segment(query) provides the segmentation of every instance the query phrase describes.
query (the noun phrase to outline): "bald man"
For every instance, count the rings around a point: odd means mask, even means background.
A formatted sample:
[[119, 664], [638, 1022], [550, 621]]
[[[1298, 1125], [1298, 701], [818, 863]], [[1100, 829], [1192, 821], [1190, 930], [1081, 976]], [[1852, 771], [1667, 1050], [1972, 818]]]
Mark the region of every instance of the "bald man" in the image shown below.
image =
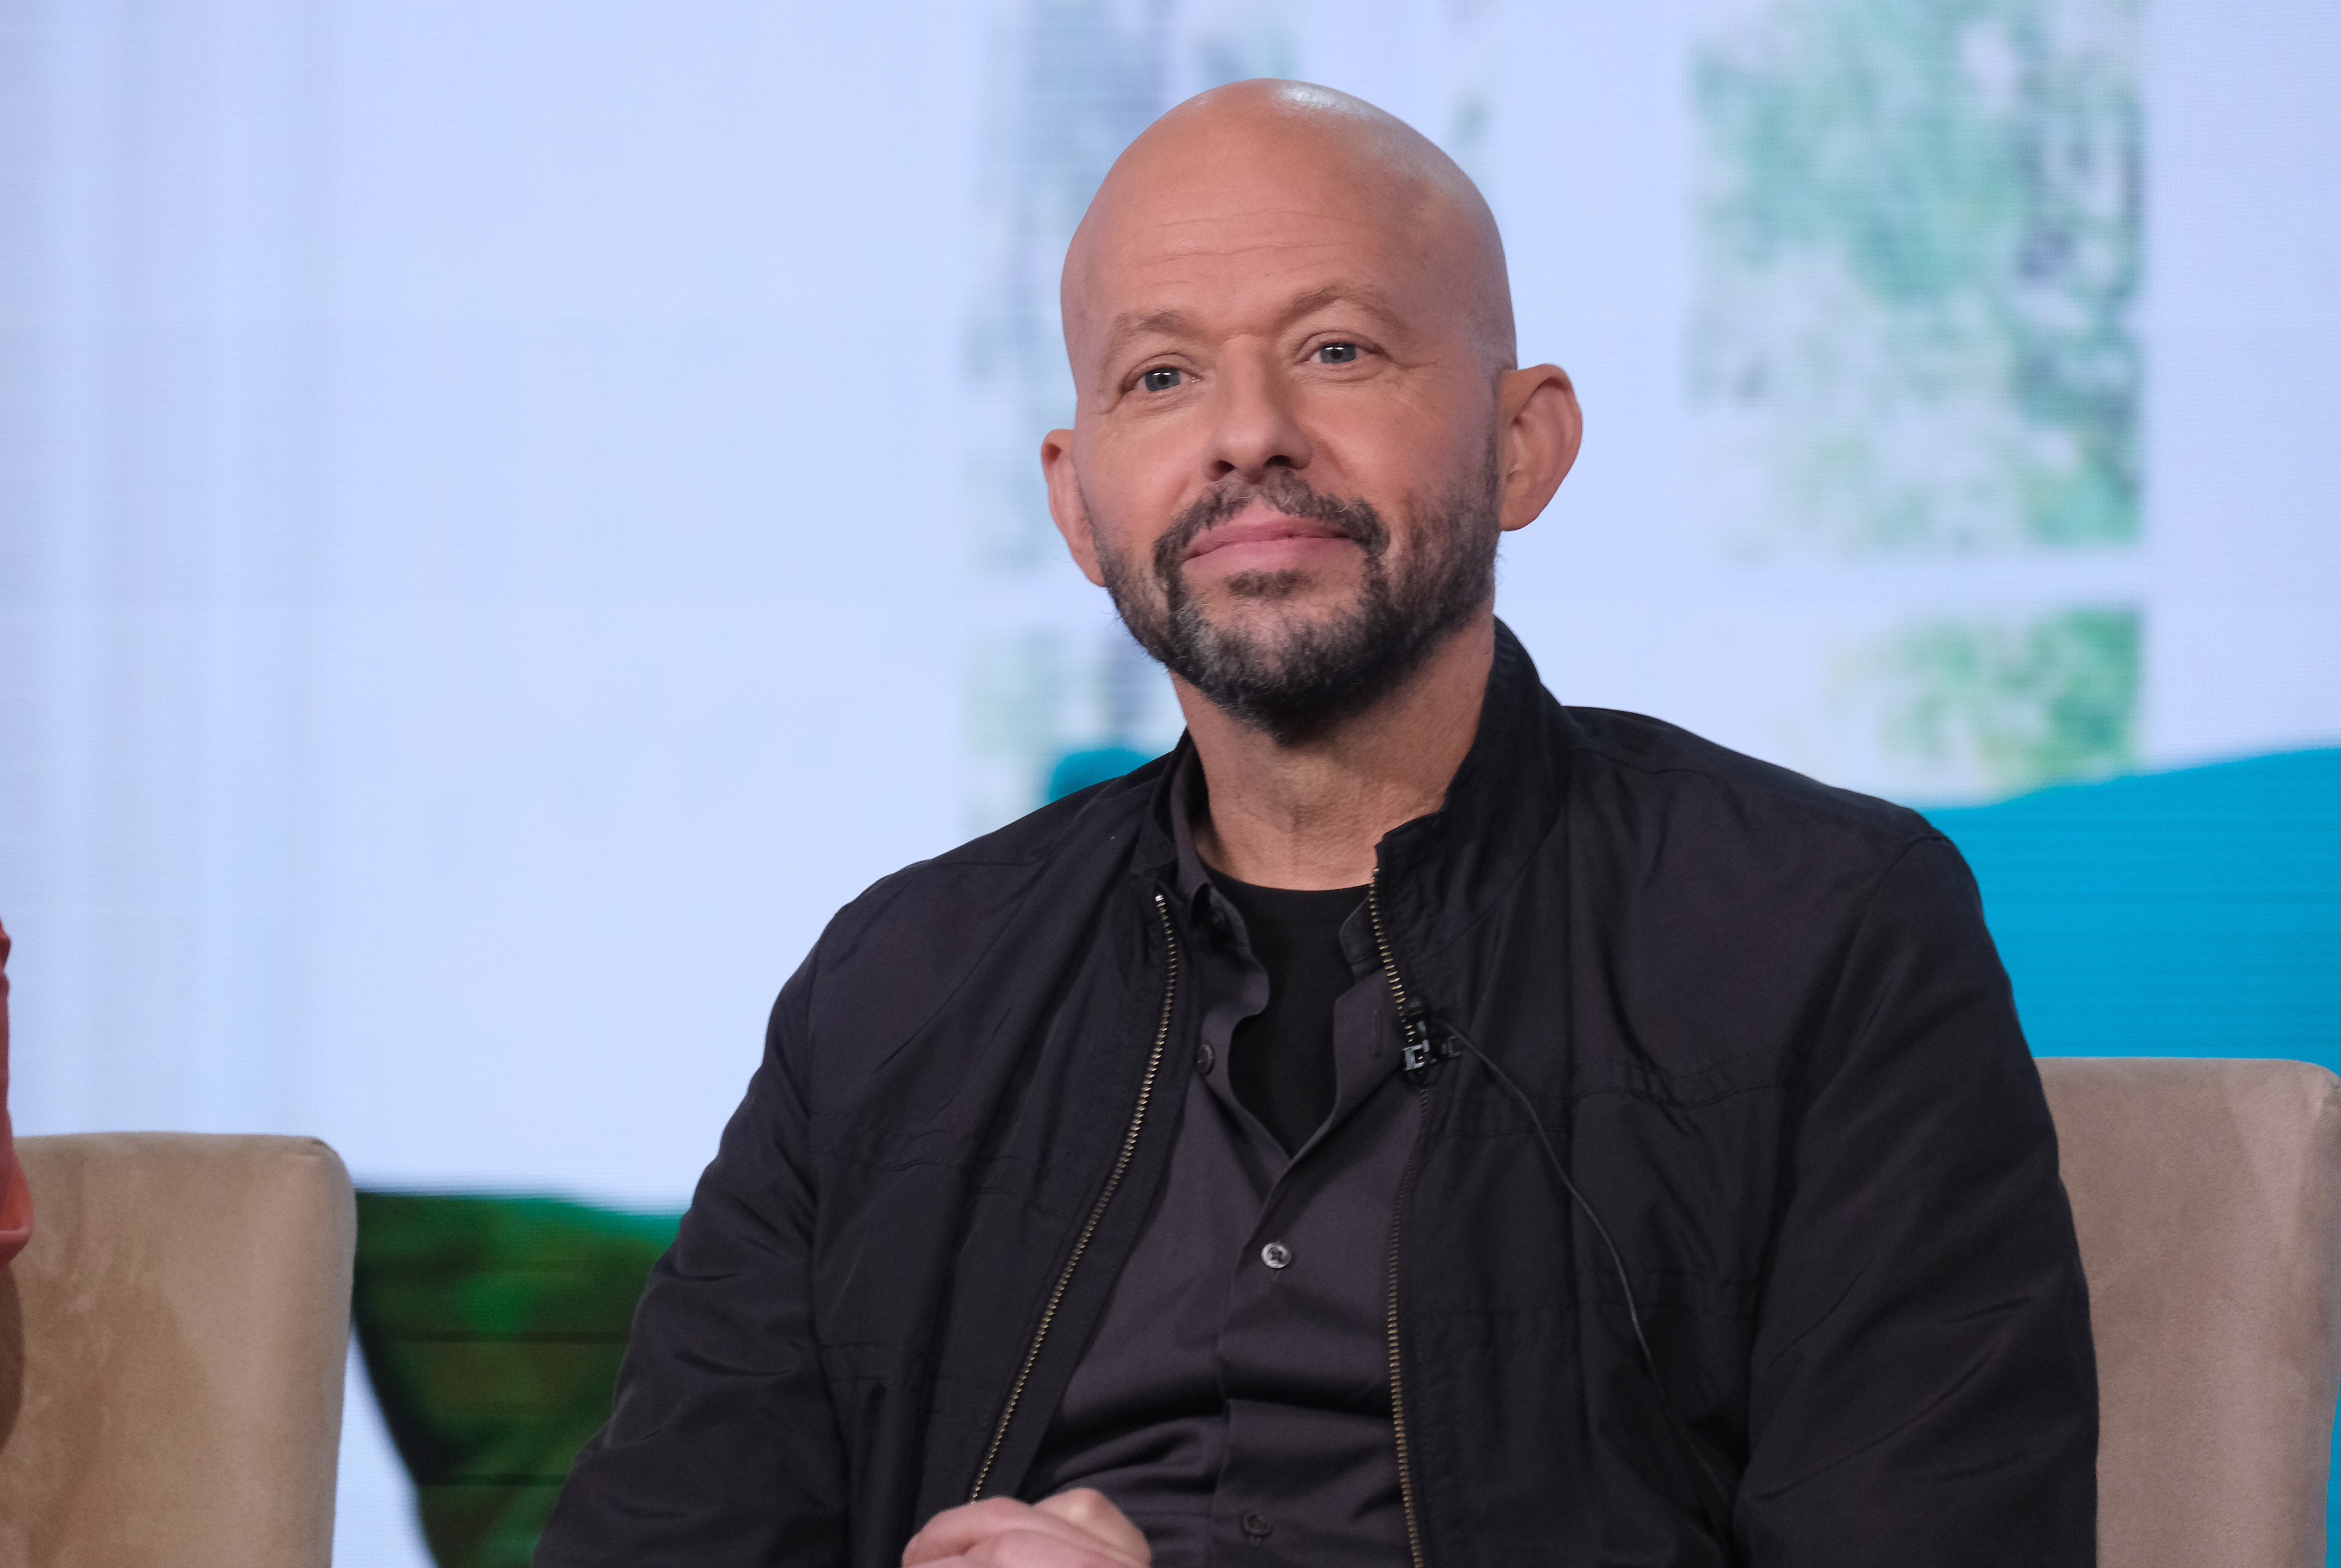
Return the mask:
[[538, 1554], [539, 1564], [1021, 1564], [1044, 1568], [1223, 1563], [2078, 1564], [2093, 1562], [2096, 1404], [2086, 1295], [2047, 1108], [1965, 867], [1919, 817], [1730, 753], [1649, 718], [1558, 705], [1492, 610], [1497, 541], [1544, 509], [1576, 456], [1580, 415], [1559, 368], [1518, 366], [1501, 243], [1470, 182], [1421, 136], [1354, 98], [1299, 84], [1247, 83], [1201, 95], [1158, 121], [1113, 166], [1068, 253], [1062, 303], [1078, 414], [1041, 443], [1051, 511], [1074, 557], [1170, 677], [1190, 728], [1171, 755], [881, 882], [841, 913], [778, 998], [762, 1065], [642, 1302], [611, 1422], [581, 1455]]

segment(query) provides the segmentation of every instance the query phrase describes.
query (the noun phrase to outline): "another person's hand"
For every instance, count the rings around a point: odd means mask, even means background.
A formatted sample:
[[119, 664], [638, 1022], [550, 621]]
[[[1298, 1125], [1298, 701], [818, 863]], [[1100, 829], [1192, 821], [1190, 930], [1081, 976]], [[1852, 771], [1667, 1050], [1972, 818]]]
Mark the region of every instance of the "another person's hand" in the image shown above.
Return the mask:
[[1104, 1495], [1090, 1488], [1075, 1488], [1031, 1505], [1008, 1498], [987, 1499], [940, 1513], [909, 1543], [902, 1558], [903, 1568], [1150, 1568], [1151, 1553], [1141, 1533]]

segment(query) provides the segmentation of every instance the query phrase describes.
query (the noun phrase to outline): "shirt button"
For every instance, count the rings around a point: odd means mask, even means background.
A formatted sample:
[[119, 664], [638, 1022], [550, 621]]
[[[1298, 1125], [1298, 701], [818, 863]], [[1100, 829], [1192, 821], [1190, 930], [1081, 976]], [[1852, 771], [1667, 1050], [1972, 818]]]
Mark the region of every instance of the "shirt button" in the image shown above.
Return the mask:
[[1262, 1262], [1271, 1269], [1281, 1270], [1290, 1265], [1292, 1255], [1290, 1249], [1282, 1242], [1273, 1241], [1261, 1247], [1260, 1255]]
[[1272, 1522], [1262, 1513], [1252, 1512], [1243, 1515], [1240, 1522], [1242, 1530], [1247, 1535], [1255, 1539], [1265, 1538], [1272, 1533]]
[[1210, 1044], [1206, 1043], [1199, 1047], [1195, 1058], [1197, 1072], [1208, 1075], [1213, 1067], [1215, 1057], [1213, 1049]]

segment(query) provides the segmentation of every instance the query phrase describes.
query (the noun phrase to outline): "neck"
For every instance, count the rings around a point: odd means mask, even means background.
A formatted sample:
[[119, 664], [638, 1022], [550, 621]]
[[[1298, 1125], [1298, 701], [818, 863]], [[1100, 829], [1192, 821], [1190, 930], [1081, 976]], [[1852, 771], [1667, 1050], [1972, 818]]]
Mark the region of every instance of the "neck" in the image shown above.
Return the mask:
[[1437, 809], [1474, 738], [1493, 656], [1495, 629], [1489, 610], [1450, 636], [1406, 682], [1372, 708], [1322, 735], [1289, 746], [1229, 717], [1182, 680], [1172, 678], [1209, 789], [1209, 819], [1194, 824], [1195, 845], [1207, 864], [1240, 881], [1275, 888], [1320, 889], [1353, 887], [1370, 880], [1380, 839], [1392, 829]]

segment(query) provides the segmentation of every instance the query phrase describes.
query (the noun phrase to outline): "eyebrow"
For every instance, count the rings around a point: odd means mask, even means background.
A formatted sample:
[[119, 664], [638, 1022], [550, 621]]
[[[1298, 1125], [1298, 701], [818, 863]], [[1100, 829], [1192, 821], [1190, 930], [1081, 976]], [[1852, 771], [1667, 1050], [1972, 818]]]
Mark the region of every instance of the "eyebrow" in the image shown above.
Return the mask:
[[[1385, 293], [1367, 284], [1332, 283], [1294, 297], [1280, 313], [1277, 323], [1279, 329], [1335, 304], [1354, 304], [1389, 323], [1397, 322], [1398, 314]], [[1131, 341], [1150, 335], [1180, 336], [1194, 333], [1199, 326], [1193, 317], [1175, 309], [1121, 316], [1110, 330], [1101, 358], [1109, 366], [1118, 359]]]
[[1151, 335], [1178, 336], [1190, 333], [1196, 329], [1192, 319], [1180, 311], [1165, 310], [1140, 314], [1127, 314], [1118, 319], [1109, 332], [1101, 357], [1104, 363], [1111, 365], [1133, 340]]

